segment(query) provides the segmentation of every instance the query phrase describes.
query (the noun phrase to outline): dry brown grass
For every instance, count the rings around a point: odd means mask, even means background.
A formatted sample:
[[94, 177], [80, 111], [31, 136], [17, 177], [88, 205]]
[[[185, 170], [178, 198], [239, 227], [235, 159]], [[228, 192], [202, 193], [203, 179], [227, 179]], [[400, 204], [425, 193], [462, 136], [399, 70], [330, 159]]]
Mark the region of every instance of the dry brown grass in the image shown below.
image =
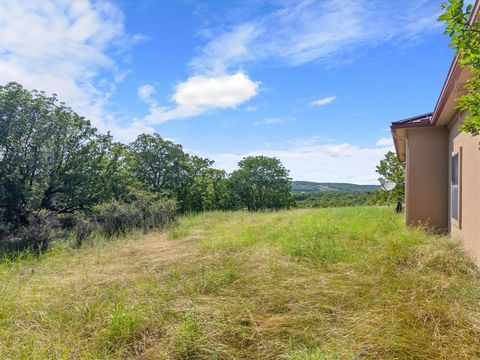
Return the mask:
[[457, 245], [448, 239], [427, 234], [419, 230], [404, 230], [400, 219], [390, 213], [388, 209], [356, 209], [309, 210], [259, 214], [237, 213], [213, 213], [184, 218], [170, 233], [156, 233], [75, 250], [58, 247], [39, 258], [31, 257], [0, 263], [0, 359], [123, 359], [429, 359], [463, 359], [480, 358], [480, 285], [477, 270]]

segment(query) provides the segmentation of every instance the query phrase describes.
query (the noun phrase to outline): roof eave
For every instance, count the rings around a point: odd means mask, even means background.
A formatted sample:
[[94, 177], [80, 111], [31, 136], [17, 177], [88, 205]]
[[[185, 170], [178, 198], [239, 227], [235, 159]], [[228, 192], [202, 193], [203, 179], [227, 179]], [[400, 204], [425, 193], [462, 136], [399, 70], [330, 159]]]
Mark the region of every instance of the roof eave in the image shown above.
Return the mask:
[[397, 157], [400, 162], [405, 162], [406, 160], [406, 130], [404, 129], [396, 128], [392, 126], [391, 127], [391, 132]]
[[[454, 90], [462, 72], [462, 68], [459, 63], [458, 57], [455, 56], [451, 64], [448, 72], [447, 77], [444, 83], [439, 97], [436, 104], [431, 121], [433, 125], [436, 125], [439, 119], [445, 108], [445, 106]], [[480, 0], [476, 0], [470, 18], [468, 22], [471, 24], [479, 18], [480, 4]]]

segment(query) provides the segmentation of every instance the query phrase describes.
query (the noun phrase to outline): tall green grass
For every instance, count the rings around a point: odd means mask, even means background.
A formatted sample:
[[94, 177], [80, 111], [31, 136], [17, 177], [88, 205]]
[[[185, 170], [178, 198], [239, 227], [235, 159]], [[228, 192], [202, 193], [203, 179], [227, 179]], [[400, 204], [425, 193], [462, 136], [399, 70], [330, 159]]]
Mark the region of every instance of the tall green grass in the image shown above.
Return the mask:
[[0, 265], [0, 358], [11, 359], [332, 359], [465, 359], [480, 358], [480, 292], [479, 272], [460, 246], [448, 238], [404, 227], [402, 217], [385, 208], [346, 208], [342, 209], [302, 210], [259, 213], [220, 212], [186, 216], [168, 234], [158, 233], [80, 248], [56, 247], [42, 255], [4, 259]]
[[321, 210], [306, 210], [257, 213], [238, 212], [230, 213], [207, 213], [188, 216], [182, 219], [180, 226], [172, 230], [171, 234], [173, 238], [187, 237], [195, 231], [202, 232], [201, 244], [208, 249], [228, 249], [263, 248], [274, 249], [303, 261], [308, 260], [327, 264], [367, 262], [376, 258], [384, 260], [385, 256], [401, 256], [403, 251], [407, 257], [411, 255], [411, 246], [418, 246], [440, 237], [429, 234], [420, 229], [406, 229], [401, 217], [388, 210], [371, 207], [363, 208], [341, 208]]

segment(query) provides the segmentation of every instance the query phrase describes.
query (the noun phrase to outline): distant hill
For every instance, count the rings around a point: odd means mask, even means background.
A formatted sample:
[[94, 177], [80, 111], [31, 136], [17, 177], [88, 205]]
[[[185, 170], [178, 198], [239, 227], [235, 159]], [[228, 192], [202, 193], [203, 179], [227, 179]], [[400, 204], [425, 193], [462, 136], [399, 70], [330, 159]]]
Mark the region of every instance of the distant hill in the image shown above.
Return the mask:
[[379, 185], [361, 185], [346, 183], [323, 183], [304, 181], [292, 181], [292, 192], [354, 192], [352, 191], [361, 192], [375, 191], [381, 188]]

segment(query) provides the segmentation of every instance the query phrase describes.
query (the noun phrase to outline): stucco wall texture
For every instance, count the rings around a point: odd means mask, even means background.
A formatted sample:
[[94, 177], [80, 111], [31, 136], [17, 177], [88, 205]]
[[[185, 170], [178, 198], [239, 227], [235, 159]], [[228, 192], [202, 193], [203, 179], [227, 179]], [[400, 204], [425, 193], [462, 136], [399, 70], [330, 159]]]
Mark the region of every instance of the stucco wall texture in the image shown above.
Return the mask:
[[448, 147], [449, 157], [448, 165], [449, 165], [448, 177], [449, 185], [451, 181], [451, 157], [455, 154], [460, 153], [460, 162], [459, 195], [460, 207], [459, 222], [455, 221], [451, 216], [451, 186], [448, 187], [448, 227], [453, 237], [462, 241], [466, 249], [475, 259], [478, 264], [480, 264], [480, 136], [473, 137], [469, 134], [458, 130], [467, 115], [466, 113], [462, 113], [449, 127]]
[[408, 225], [426, 225], [438, 231], [446, 231], [448, 227], [448, 133], [446, 127], [432, 127], [428, 128], [407, 129], [406, 170], [406, 221]]

